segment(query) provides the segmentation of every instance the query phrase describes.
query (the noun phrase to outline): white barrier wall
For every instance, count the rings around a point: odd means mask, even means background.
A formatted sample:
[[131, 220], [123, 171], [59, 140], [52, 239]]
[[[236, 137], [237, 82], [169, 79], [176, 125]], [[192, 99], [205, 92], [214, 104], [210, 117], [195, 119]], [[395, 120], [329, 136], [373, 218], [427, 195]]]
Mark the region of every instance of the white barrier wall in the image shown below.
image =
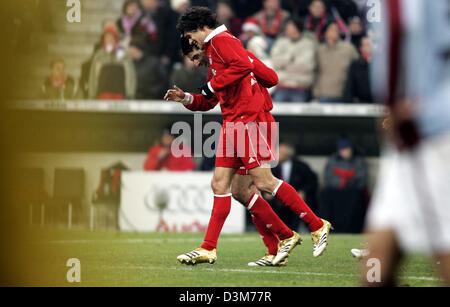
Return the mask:
[[[144, 172], [123, 172], [122, 177], [122, 189], [119, 222], [120, 229], [124, 231], [134, 231], [149, 232], [158, 231], [191, 232], [206, 231], [213, 206], [213, 195], [210, 185], [212, 177], [212, 172], [179, 172]], [[245, 229], [245, 208], [239, 203], [233, 200], [231, 211], [221, 233], [242, 233]]]

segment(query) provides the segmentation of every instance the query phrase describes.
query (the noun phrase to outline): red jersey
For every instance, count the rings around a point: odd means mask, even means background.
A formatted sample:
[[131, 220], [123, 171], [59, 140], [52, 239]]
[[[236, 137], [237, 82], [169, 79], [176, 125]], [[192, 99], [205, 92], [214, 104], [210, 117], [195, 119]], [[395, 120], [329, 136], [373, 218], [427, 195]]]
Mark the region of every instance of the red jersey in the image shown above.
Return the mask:
[[214, 30], [205, 40], [204, 44], [204, 48], [209, 64], [208, 86], [218, 99], [220, 103], [223, 118], [224, 122], [242, 122], [246, 123], [256, 121], [258, 115], [264, 108], [265, 97], [253, 74], [254, 65], [249, 57], [240, 40], [233, 36], [223, 24]]
[[[253, 86], [257, 86], [262, 94], [263, 99], [260, 105], [260, 111], [252, 121], [256, 124], [257, 129], [247, 129], [245, 144], [246, 148], [253, 148], [254, 156], [236, 157], [235, 155], [231, 156], [216, 156], [216, 167], [224, 167], [239, 168], [238, 174], [243, 175], [247, 175], [249, 169], [259, 166], [265, 162], [276, 161], [276, 154], [274, 150], [273, 142], [277, 136], [277, 129], [272, 126], [276, 122], [270, 113], [273, 107], [273, 102], [267, 89], [278, 84], [278, 78], [277, 74], [258, 59], [250, 52], [246, 51], [247, 57], [254, 67], [250, 75], [258, 82]], [[185, 99], [191, 103], [184, 106], [193, 111], [207, 111], [213, 109], [219, 103], [219, 99], [216, 94], [213, 98], [207, 99], [202, 95], [189, 94], [189, 98]], [[226, 145], [230, 140], [226, 130], [222, 130], [218, 146], [223, 154], [229, 150], [233, 151], [236, 148], [230, 148]], [[259, 129], [259, 123], [266, 123], [265, 128]], [[257, 144], [256, 148], [253, 144]], [[210, 76], [209, 80], [213, 79]]]
[[[253, 65], [253, 69], [251, 74], [255, 78], [264, 97], [264, 100], [262, 112], [270, 112], [273, 108], [273, 103], [270, 95], [267, 89], [277, 85], [278, 83], [278, 77], [275, 71], [268, 67], [249, 51], [245, 50], [250, 61]], [[208, 100], [203, 95], [199, 94], [198, 95], [191, 93], [193, 97], [192, 103], [186, 106], [189, 110], [194, 111], [208, 111], [214, 108], [220, 100], [215, 96]], [[208, 80], [212, 79], [212, 73], [210, 69], [210, 76]], [[260, 121], [258, 118], [254, 121]]]

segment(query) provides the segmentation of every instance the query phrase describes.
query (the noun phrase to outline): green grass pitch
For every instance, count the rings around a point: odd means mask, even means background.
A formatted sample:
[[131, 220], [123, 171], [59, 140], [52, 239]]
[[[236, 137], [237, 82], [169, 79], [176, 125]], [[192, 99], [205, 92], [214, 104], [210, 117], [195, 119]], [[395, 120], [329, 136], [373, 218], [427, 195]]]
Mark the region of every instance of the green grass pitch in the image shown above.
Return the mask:
[[[360, 286], [359, 268], [362, 264], [350, 255], [350, 248], [359, 248], [364, 241], [364, 237], [359, 235], [331, 235], [328, 248], [320, 258], [312, 257], [312, 242], [309, 234], [303, 234], [303, 244], [295, 248], [290, 257], [286, 267], [248, 267], [246, 263], [260, 258], [266, 251], [258, 234], [250, 233], [239, 235], [221, 235], [218, 246], [218, 258], [215, 264], [201, 264], [194, 266], [181, 265], [176, 261], [176, 256], [200, 246], [204, 234], [151, 233], [145, 234], [110, 232], [58, 232], [44, 231], [38, 233], [38, 239], [29, 244], [45, 253], [34, 253], [30, 260], [40, 268], [40, 285], [61, 286], [160, 286], [169, 287], [173, 286], [184, 287], [188, 286], [201, 287], [269, 287], [326, 286]], [[435, 273], [435, 269], [428, 257], [410, 257], [401, 268], [401, 285], [416, 286], [439, 286], [440, 282]], [[69, 268], [65, 264], [70, 257], [80, 259], [81, 271], [81, 283], [68, 283], [66, 277]]]

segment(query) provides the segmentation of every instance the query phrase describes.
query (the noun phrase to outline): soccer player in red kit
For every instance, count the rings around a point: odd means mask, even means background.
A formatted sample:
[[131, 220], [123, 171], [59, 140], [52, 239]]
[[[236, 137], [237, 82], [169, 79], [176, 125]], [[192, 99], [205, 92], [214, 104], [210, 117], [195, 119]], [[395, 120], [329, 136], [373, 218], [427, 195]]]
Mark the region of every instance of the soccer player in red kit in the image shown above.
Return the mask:
[[[278, 77], [274, 71], [265, 65], [249, 51], [248, 55], [254, 65], [253, 73], [266, 98], [264, 106], [264, 111], [258, 118], [258, 122], [267, 125], [267, 129], [263, 129], [268, 144], [272, 145], [272, 140], [276, 138], [277, 127], [274, 119], [270, 112], [273, 107], [272, 101], [269, 93], [266, 89], [278, 85]], [[260, 259], [248, 263], [249, 266], [273, 266], [273, 260], [277, 254], [278, 250], [279, 238], [258, 216], [252, 215], [252, 219], [264, 243], [268, 250], [267, 254]], [[200, 95], [195, 100], [192, 94], [184, 92], [175, 85], [173, 89], [168, 91], [165, 98], [183, 103], [186, 108], [193, 111], [207, 111], [212, 109], [220, 102], [215, 96], [211, 99], [207, 99]], [[248, 200], [254, 197], [259, 197], [259, 192], [254, 186], [251, 178], [245, 168], [240, 168], [233, 178], [232, 185], [232, 197], [245, 206]], [[189, 40], [182, 36], [181, 41], [181, 47], [183, 54], [187, 57], [197, 66], [208, 66], [208, 61], [204, 52], [194, 45], [189, 44]], [[266, 208], [272, 216], [272, 219], [278, 220], [278, 218], [270, 207], [264, 204]], [[277, 264], [280, 266], [286, 265], [287, 259]], [[268, 154], [268, 162], [273, 160]], [[282, 228], [287, 232], [288, 226]], [[275, 156], [274, 151], [270, 155]], [[271, 221], [269, 225], [274, 223]]]
[[[219, 99], [224, 123], [221, 136], [217, 150], [216, 165], [212, 182], [212, 188], [215, 195], [213, 209], [208, 227], [202, 247], [184, 255], [180, 255], [178, 259], [184, 263], [214, 262], [216, 258], [216, 247], [218, 238], [231, 206], [231, 185], [233, 177], [240, 167], [244, 166], [252, 178], [253, 182], [258, 189], [272, 194], [292, 210], [310, 226], [314, 247], [313, 255], [316, 257], [322, 254], [326, 247], [331, 224], [317, 217], [301, 198], [292, 186], [274, 177], [269, 168], [263, 167], [265, 158], [260, 146], [254, 147], [256, 140], [264, 139], [259, 129], [258, 119], [264, 111], [265, 96], [252, 73], [254, 66], [241, 42], [228, 31], [224, 25], [219, 27], [214, 15], [209, 9], [201, 7], [194, 7], [189, 9], [180, 17], [177, 27], [178, 31], [194, 43], [203, 49], [208, 59], [212, 77], [206, 85], [202, 87], [202, 94], [207, 100], [215, 96]], [[281, 231], [277, 234], [281, 242], [272, 264], [276, 265], [287, 258], [290, 252], [301, 240], [300, 236], [293, 231], [291, 236]], [[260, 197], [256, 195], [247, 200], [246, 206], [253, 215], [258, 215], [264, 222], [268, 217], [269, 211], [265, 209], [266, 202]], [[282, 225], [267, 223], [272, 230], [282, 229]], [[234, 145], [236, 131], [244, 137], [238, 137], [238, 146]], [[245, 153], [238, 152], [239, 147], [242, 143], [242, 139], [245, 146]], [[193, 95], [193, 103], [199, 98]], [[267, 144], [266, 151], [271, 152]]]
[[[259, 260], [250, 262], [248, 266], [273, 266], [273, 260], [278, 253], [279, 234], [291, 237], [295, 234], [283, 223], [264, 199], [259, 199], [259, 192], [252, 184], [252, 180], [245, 168], [241, 168], [237, 172], [232, 181], [232, 196], [245, 206], [251, 197], [260, 204], [255, 206], [259, 210], [254, 211], [252, 215], [255, 226], [262, 237], [264, 243], [268, 249], [268, 253]], [[276, 132], [276, 123], [269, 111], [274, 107], [267, 89], [278, 84], [278, 77], [274, 71], [266, 66], [253, 55], [249, 51], [248, 55], [254, 63], [254, 75], [257, 80], [259, 85], [265, 92], [266, 97], [264, 107], [265, 112], [261, 113], [258, 117], [258, 122], [267, 123], [268, 128], [263, 132], [268, 144], [272, 144], [272, 138], [277, 138], [271, 130], [272, 123], [275, 127], [274, 132]], [[207, 99], [201, 95], [195, 95], [184, 92], [175, 85], [173, 89], [169, 90], [164, 99], [180, 102], [188, 109], [194, 111], [207, 111], [212, 109], [220, 102], [215, 96], [211, 99]], [[185, 55], [193, 61], [196, 66], [208, 66], [208, 62], [204, 52], [194, 45], [190, 45], [188, 40], [182, 36], [181, 42], [182, 50]], [[183, 263], [191, 262], [188, 253], [179, 257]], [[266, 210], [264, 222], [257, 213]], [[267, 155], [268, 162], [274, 159], [269, 156], [275, 156], [274, 152]], [[286, 265], [286, 259], [276, 265]], [[267, 227], [267, 225], [278, 225], [278, 227]]]

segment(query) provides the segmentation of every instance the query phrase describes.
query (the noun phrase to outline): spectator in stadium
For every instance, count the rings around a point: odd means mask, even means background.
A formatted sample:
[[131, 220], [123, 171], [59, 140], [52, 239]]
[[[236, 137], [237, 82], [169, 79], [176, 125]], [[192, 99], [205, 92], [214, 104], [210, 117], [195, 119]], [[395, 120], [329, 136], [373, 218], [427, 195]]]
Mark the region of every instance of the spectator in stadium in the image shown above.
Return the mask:
[[139, 37], [134, 37], [131, 41], [128, 48], [128, 52], [133, 61], [136, 73], [137, 82], [135, 99], [142, 100], [161, 99], [167, 84], [168, 78], [168, 73], [165, 67], [157, 56], [144, 54], [145, 44]]
[[131, 40], [133, 35], [136, 34], [140, 19], [142, 15], [139, 4], [139, 0], [125, 0], [122, 10], [122, 15], [117, 21], [117, 28], [119, 33], [121, 37], [121, 43], [123, 47], [128, 47], [129, 43]]
[[162, 2], [155, 0], [140, 0], [143, 15], [140, 19], [136, 35], [138, 35], [145, 43], [144, 52], [145, 56], [150, 55], [158, 56], [163, 64], [169, 69], [172, 62], [172, 51], [177, 48], [176, 42], [177, 38], [173, 17], [173, 11]]
[[41, 94], [43, 99], [62, 100], [72, 99], [76, 98], [77, 94], [77, 88], [76, 84], [74, 80], [71, 76], [67, 75], [65, 71], [65, 63], [63, 59], [59, 58], [52, 61], [50, 66], [51, 70], [51, 75], [45, 79], [44, 83], [42, 86], [42, 92]]
[[369, 66], [371, 61], [372, 55], [372, 43], [370, 38], [366, 36], [361, 39], [359, 49], [361, 54], [360, 58], [353, 61], [350, 66], [346, 84], [344, 91], [344, 95], [343, 102], [355, 102], [372, 103], [373, 101], [370, 78]]
[[262, 8], [262, 1], [248, 0], [231, 0], [233, 4], [233, 7], [237, 16], [242, 20], [246, 20], [247, 18], [252, 16]]
[[348, 138], [342, 137], [337, 142], [337, 152], [330, 157], [325, 167], [324, 174], [324, 189], [322, 193], [320, 208], [321, 214], [331, 222], [337, 232], [350, 233], [358, 233], [362, 231], [368, 198], [367, 187], [367, 166], [363, 157], [355, 154], [354, 147]]
[[203, 84], [207, 74], [205, 67], [197, 67], [188, 57], [184, 57], [183, 64], [179, 64], [175, 65], [174, 69], [171, 75], [169, 84], [176, 85], [181, 88], [190, 93], [198, 93], [200, 88], [201, 84]]
[[[295, 157], [296, 153], [295, 146], [291, 143], [285, 141], [281, 141], [279, 147], [279, 163], [276, 167], [272, 169], [273, 175], [292, 185], [303, 199], [307, 202], [312, 210], [315, 210], [317, 206], [317, 197], [318, 181], [317, 176], [314, 171], [310, 168], [308, 164]], [[264, 193], [264, 198], [269, 201], [272, 207], [279, 217], [284, 221], [287, 226], [295, 231], [299, 229], [300, 223], [303, 223], [291, 210], [267, 193]]]
[[355, 48], [359, 48], [361, 39], [365, 36], [364, 26], [361, 20], [358, 16], [355, 16], [350, 19], [348, 28], [350, 33], [351, 41]]
[[221, 24], [225, 24], [227, 28], [231, 33], [237, 37], [241, 36], [242, 30], [242, 20], [236, 16], [231, 0], [218, 0], [217, 3], [216, 13], [218, 22]]
[[304, 19], [307, 15], [309, 13], [308, 11], [308, 7], [311, 1], [311, 0], [300, 1], [296, 0], [282, 0], [281, 4], [283, 8], [291, 13], [291, 15], [295, 15], [300, 17]]
[[305, 29], [315, 33], [318, 40], [321, 41], [324, 39], [324, 36], [326, 25], [332, 21], [333, 21], [333, 17], [328, 14], [326, 5], [323, 0], [313, 0], [310, 4], [308, 8], [308, 14], [305, 19]]
[[144, 163], [144, 170], [149, 171], [188, 171], [195, 170], [195, 163], [192, 157], [175, 157], [170, 149], [175, 138], [170, 132], [170, 128], [165, 128], [162, 132], [159, 142], [155, 145], [150, 148], [146, 159]]
[[101, 38], [102, 48], [97, 51], [93, 57], [90, 70], [89, 85], [89, 99], [132, 99], [135, 97], [136, 85], [136, 74], [133, 62], [127, 51], [119, 46], [118, 35], [116, 29], [112, 27], [107, 27], [102, 34]]
[[[167, 53], [170, 58], [172, 64], [174, 65], [178, 65], [184, 61], [183, 57], [179, 52], [181, 47], [179, 41], [180, 41], [176, 29], [176, 24], [179, 18], [191, 5], [191, 0], [170, 0], [170, 12], [171, 10], [170, 16], [171, 20], [170, 22], [170, 26], [173, 31], [172, 33], [173, 35], [171, 39], [173, 40], [170, 45], [171, 50]], [[170, 68], [167, 73], [169, 74], [171, 73]], [[173, 65], [171, 68], [175, 68]]]
[[262, 33], [268, 37], [272, 42], [279, 34], [283, 33], [285, 25], [290, 16], [290, 13], [282, 9], [280, 4], [280, 0], [263, 0], [263, 9], [256, 13], [253, 17], [257, 20], [261, 27]]
[[[216, 0], [191, 0], [191, 5], [194, 6], [204, 6], [210, 8], [210, 9], [214, 9], [215, 7]], [[250, 0], [248, 1], [253, 1], [254, 3], [254, 0]]]
[[243, 40], [245, 47], [267, 66], [272, 67], [270, 56], [268, 53], [269, 44], [266, 38], [262, 33], [261, 28], [257, 20], [252, 17], [247, 18], [242, 27], [243, 33], [241, 36], [241, 40]]
[[274, 95], [274, 101], [281, 102], [306, 102], [310, 100], [310, 90], [315, 79], [317, 42], [307, 36], [303, 35], [304, 21], [297, 17], [293, 17], [287, 22], [283, 36], [279, 37], [275, 42], [271, 51], [271, 57], [273, 66], [279, 77], [279, 84]]
[[170, 0], [170, 3], [171, 9], [179, 15], [183, 14], [191, 5], [191, 1], [189, 0]]
[[351, 43], [345, 42], [340, 38], [338, 25], [334, 22], [331, 22], [325, 29], [325, 41], [319, 46], [318, 55], [318, 62], [317, 79], [314, 86], [314, 97], [324, 103], [331, 103], [342, 102], [344, 89], [347, 80], [348, 70], [352, 61], [360, 58], [358, 53]]
[[[81, 97], [85, 99], [89, 99], [89, 85], [90, 71], [93, 58], [97, 51], [102, 48], [102, 43], [100, 37], [99, 41], [94, 44], [93, 48], [93, 52], [89, 59], [82, 63], [81, 68], [81, 75], [79, 79], [79, 92]], [[107, 28], [113, 28], [117, 30], [117, 24], [115, 20], [111, 19], [105, 19], [102, 23], [101, 28], [103, 32]]]
[[[359, 15], [358, 7], [355, 2], [354, 0], [328, 0], [327, 4], [328, 2], [329, 9], [333, 10], [334, 7], [338, 13], [338, 14], [342, 19], [345, 22], [349, 21], [352, 17], [357, 16]], [[368, 1], [366, 0], [362, 0], [365, 1], [367, 6]], [[333, 13], [333, 15], [336, 20], [336, 15], [335, 17]]]

